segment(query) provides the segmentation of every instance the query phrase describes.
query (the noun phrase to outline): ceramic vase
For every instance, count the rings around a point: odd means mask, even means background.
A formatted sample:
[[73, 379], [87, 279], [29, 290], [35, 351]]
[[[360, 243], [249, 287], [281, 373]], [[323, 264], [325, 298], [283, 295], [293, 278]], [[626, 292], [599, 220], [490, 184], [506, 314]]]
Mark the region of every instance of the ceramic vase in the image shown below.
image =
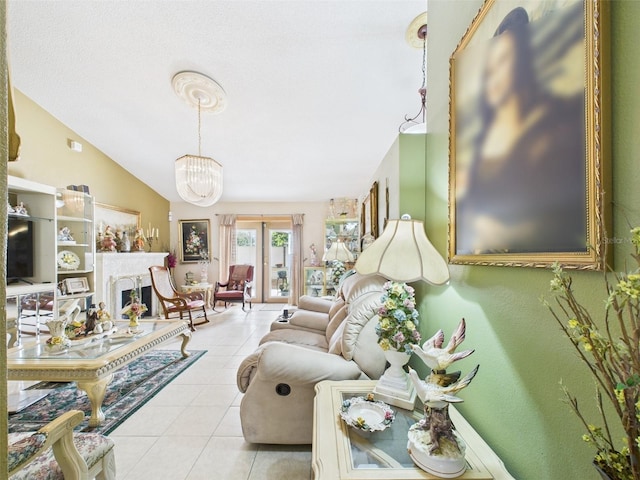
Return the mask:
[[415, 404], [416, 392], [414, 387], [403, 367], [408, 363], [411, 356], [404, 351], [399, 351], [392, 348], [384, 351], [385, 358], [390, 365], [379, 380], [374, 390], [374, 394], [379, 400], [404, 409], [412, 410]]
[[137, 315], [133, 315], [129, 317], [129, 327], [132, 329], [137, 329], [139, 326], [139, 318]]
[[200, 283], [208, 283], [208, 268], [207, 264], [203, 264], [201, 267], [200, 278]]
[[407, 382], [407, 375], [403, 368], [408, 363], [410, 356], [406, 352], [393, 349], [389, 349], [384, 351], [385, 358], [390, 365], [388, 369], [385, 371], [384, 376], [390, 379], [398, 380], [403, 382]]
[[65, 349], [70, 345], [70, 341], [67, 335], [65, 330], [67, 325], [67, 318], [61, 319], [50, 320], [46, 322], [46, 324], [49, 330], [51, 337], [47, 342], [47, 347], [51, 349]]

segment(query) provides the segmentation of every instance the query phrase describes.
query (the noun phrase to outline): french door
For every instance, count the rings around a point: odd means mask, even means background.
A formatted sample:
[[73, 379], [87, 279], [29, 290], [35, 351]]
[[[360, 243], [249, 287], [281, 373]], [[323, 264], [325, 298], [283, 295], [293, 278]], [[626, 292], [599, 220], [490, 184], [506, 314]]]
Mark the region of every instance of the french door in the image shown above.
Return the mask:
[[291, 278], [292, 258], [292, 227], [291, 220], [285, 219], [275, 219], [267, 221], [243, 220], [239, 218], [236, 222], [236, 264], [250, 264], [255, 266], [253, 296], [255, 301], [259, 303], [288, 303]]

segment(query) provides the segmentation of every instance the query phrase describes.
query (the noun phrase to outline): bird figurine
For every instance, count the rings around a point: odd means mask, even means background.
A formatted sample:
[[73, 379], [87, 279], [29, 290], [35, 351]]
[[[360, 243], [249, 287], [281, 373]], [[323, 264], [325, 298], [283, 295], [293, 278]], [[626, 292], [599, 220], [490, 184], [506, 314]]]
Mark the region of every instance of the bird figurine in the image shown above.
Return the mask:
[[428, 367], [435, 371], [440, 371], [444, 370], [455, 361], [465, 358], [473, 353], [475, 350], [466, 350], [458, 353], [454, 353], [456, 349], [465, 339], [466, 324], [464, 319], [462, 319], [456, 331], [450, 339], [446, 347], [442, 348], [444, 341], [444, 334], [442, 330], [438, 330], [434, 336], [425, 341], [422, 347], [415, 344], [410, 345], [414, 353], [416, 353]]
[[409, 375], [416, 390], [418, 396], [425, 406], [431, 405], [437, 408], [443, 408], [442, 402], [451, 403], [459, 403], [464, 400], [454, 395], [469, 385], [478, 371], [480, 365], [477, 365], [471, 372], [461, 379], [447, 386], [443, 386], [431, 381], [431, 375], [427, 377], [425, 381], [420, 379], [416, 371], [409, 367]]

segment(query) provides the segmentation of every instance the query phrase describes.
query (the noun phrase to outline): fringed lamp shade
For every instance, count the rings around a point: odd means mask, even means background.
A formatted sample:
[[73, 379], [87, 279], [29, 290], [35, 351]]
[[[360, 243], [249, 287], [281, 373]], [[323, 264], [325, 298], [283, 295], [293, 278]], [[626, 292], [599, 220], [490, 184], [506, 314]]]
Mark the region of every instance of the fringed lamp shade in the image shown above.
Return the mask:
[[408, 215], [403, 215], [401, 220], [389, 220], [381, 236], [360, 254], [355, 266], [356, 272], [366, 275], [376, 273], [390, 280], [401, 282], [411, 282], [422, 280], [432, 284], [439, 285], [446, 283], [449, 279], [449, 271], [445, 261], [428, 239], [421, 221], [412, 220]]
[[211, 206], [219, 200], [223, 191], [223, 169], [222, 165], [212, 158], [193, 155], [184, 155], [176, 160], [175, 164], [176, 184], [177, 191], [182, 199], [188, 202], [202, 207]]

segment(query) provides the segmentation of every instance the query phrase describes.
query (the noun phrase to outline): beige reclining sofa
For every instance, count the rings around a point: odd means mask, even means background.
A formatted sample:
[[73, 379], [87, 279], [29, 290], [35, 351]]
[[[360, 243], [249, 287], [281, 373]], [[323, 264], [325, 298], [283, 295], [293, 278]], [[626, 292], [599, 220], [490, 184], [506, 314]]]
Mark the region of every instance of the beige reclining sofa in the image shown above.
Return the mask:
[[312, 442], [314, 386], [322, 380], [378, 379], [382, 375], [386, 363], [382, 349], [378, 346], [375, 328], [378, 319], [377, 312], [382, 294], [382, 287], [386, 281], [383, 277], [354, 274], [343, 282], [336, 301], [329, 303], [327, 312], [315, 312], [325, 315], [326, 326], [323, 331], [319, 321], [312, 332], [308, 325], [304, 328], [296, 328], [295, 324], [275, 329], [263, 337], [257, 350], [246, 358], [239, 367], [237, 374], [238, 389], [244, 393], [240, 409], [241, 423], [245, 439], [252, 443], [285, 444], [308, 444]]

